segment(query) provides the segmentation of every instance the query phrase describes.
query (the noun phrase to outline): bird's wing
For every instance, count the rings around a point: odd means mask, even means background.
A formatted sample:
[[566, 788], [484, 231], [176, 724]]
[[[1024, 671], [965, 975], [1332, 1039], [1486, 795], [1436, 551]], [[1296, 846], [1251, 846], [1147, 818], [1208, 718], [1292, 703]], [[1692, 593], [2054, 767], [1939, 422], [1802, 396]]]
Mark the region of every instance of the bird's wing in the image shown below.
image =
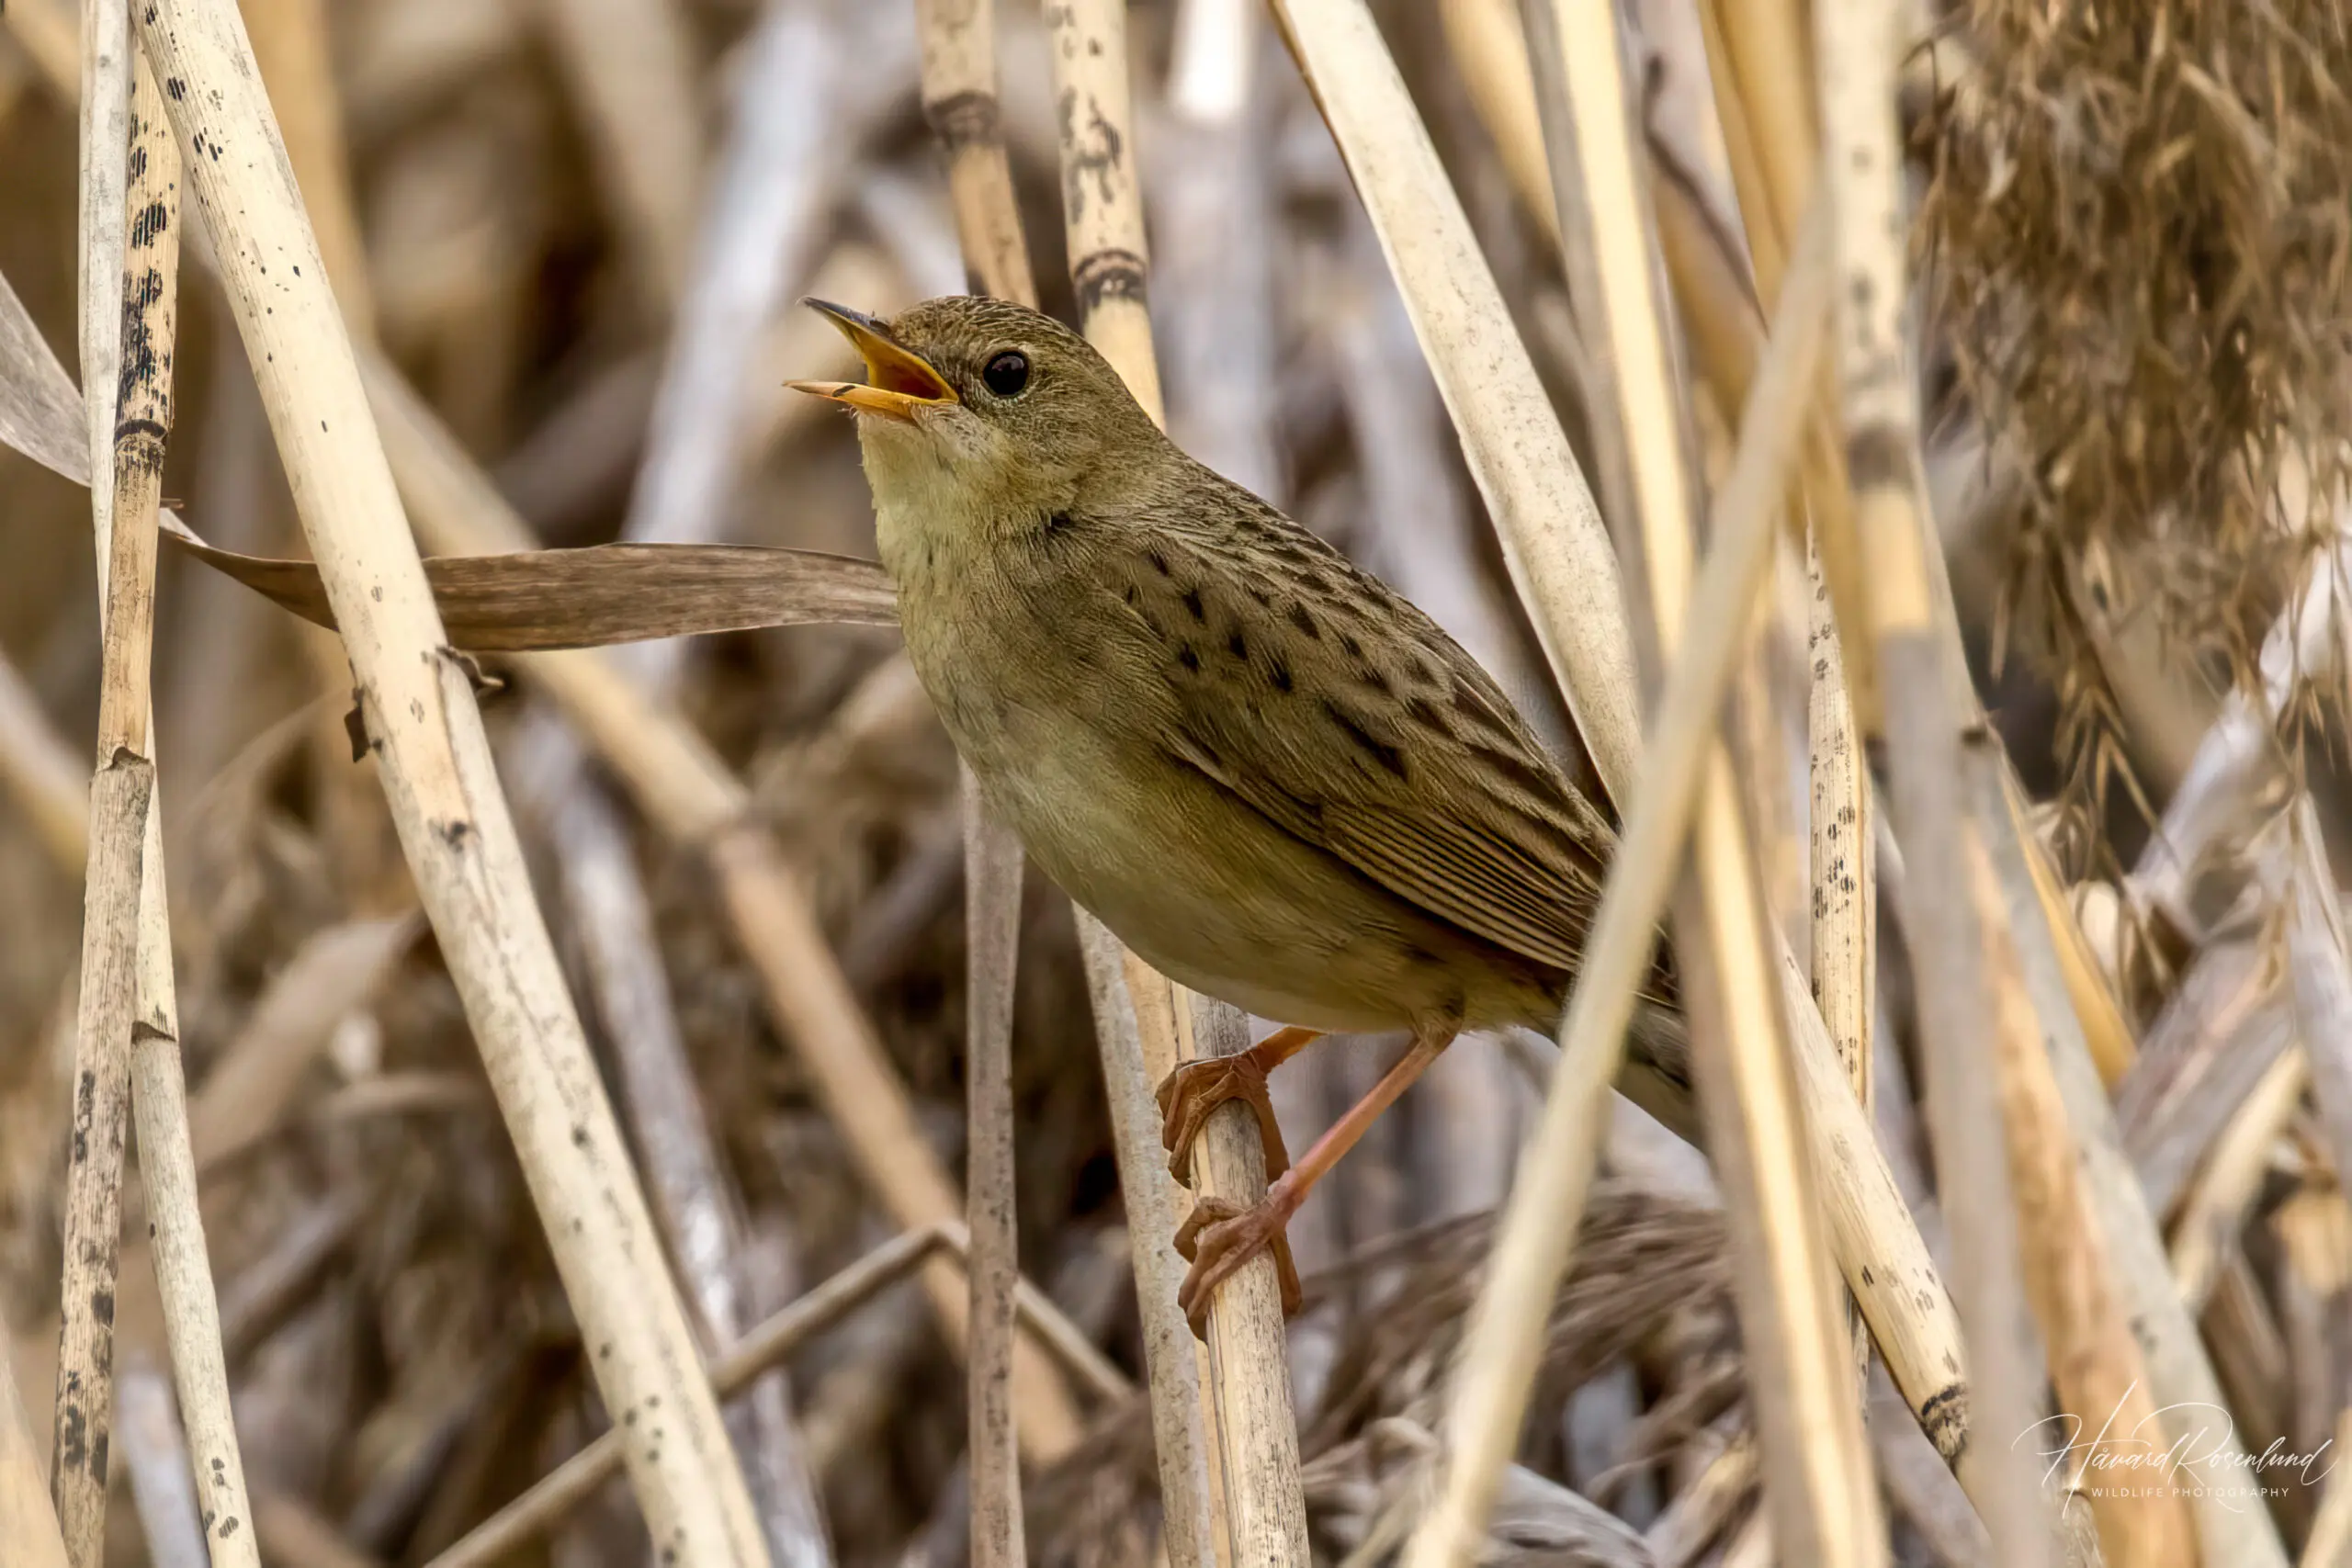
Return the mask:
[[1318, 847], [1432, 916], [1550, 967], [1577, 968], [1614, 836], [1604, 820], [1564, 779], [1488, 675], [1424, 615], [1305, 533], [1270, 512], [1236, 550], [1163, 533], [1146, 540], [1121, 592], [1147, 636], [1161, 647], [1173, 703], [1168, 750], [1295, 836]]

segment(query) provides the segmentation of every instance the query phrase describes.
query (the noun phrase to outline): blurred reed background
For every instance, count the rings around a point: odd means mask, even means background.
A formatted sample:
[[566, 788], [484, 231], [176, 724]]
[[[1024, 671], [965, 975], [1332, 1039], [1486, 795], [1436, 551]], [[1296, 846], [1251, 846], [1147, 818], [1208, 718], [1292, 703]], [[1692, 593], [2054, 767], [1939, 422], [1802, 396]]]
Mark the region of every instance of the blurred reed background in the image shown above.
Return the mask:
[[[92, 66], [72, 0], [12, 0], [0, 28], [0, 1562], [552, 1567], [681, 1560], [732, 1516], [675, 1449], [596, 1450], [614, 1388], [584, 1321], [718, 1371], [752, 1519], [777, 1563], [946, 1565], [1009, 1557], [1003, 1467], [973, 1433], [1018, 1439], [1027, 1560], [1049, 1564], [2352, 1563], [2352, 1497], [2333, 1473], [2352, 1389], [2352, 999], [2337, 888], [2351, 819], [2335, 526], [2352, 432], [2352, 35], [2313, 0], [2227, 8], [2073, 0], [243, 0], [276, 121], [409, 520], [427, 554], [724, 540], [872, 555], [871, 510], [848, 425], [782, 382], [858, 373], [804, 294], [885, 312], [1026, 257], [1044, 310], [1087, 327], [1186, 448], [1289, 511], [1404, 591], [1495, 672], [1597, 795], [1611, 791], [1646, 878], [1631, 930], [1705, 928], [1716, 1011], [1700, 1021], [1710, 1133], [1746, 1128], [1710, 1164], [1626, 1102], [1582, 1154], [1538, 1134], [1560, 1051], [1534, 1037], [1465, 1039], [1387, 1116], [1291, 1229], [1309, 1305], [1285, 1334], [1219, 1320], [1210, 1353], [1169, 1336], [1162, 1179], [1140, 1065], [1213, 1035], [1206, 1014], [1105, 967], [1068, 903], [1032, 875], [1012, 908], [997, 878], [971, 891], [956, 759], [885, 626], [802, 626], [627, 649], [485, 658], [479, 700], [540, 908], [645, 1197], [690, 1342], [650, 1256], [564, 1250], [565, 1123], [503, 1121], [483, 1063], [556, 1062], [563, 1021], [468, 1024], [491, 959], [531, 966], [488, 897], [455, 938], [379, 785], [421, 767], [396, 749], [354, 761], [352, 666], [333, 636], [165, 548], [153, 569], [152, 742], [131, 643], [144, 627], [139, 530], [175, 507], [217, 547], [308, 557], [293, 496], [344, 483], [347, 448], [296, 455], [270, 409], [310, 405], [231, 304], [277, 220], [175, 193], [183, 260], [129, 315], [77, 273], [122, 243], [123, 179], [80, 179], [83, 104], [158, 161], [190, 121]], [[1687, 654], [1637, 773], [1632, 689], [1596, 692], [1544, 573], [1580, 484], [1526, 434], [1565, 430], [1628, 564], [1623, 619], [1654, 696]], [[1034, 1290], [1009, 1344], [1000, 1231], [966, 1235], [967, 968], [1010, 988], [1012, 1161], [1020, 1274]], [[159, 487], [117, 449], [110, 574], [94, 575], [86, 433], [39, 348], [168, 360]], [[140, 1099], [118, 1266], [63, 1241], [92, 1123], [77, 1095], [77, 1035], [112, 1030]], [[2272, 1457], [2188, 1475], [2204, 1495], [2056, 1468], [2052, 1411], [2097, 1426], [2198, 1399], [2164, 1439]], [[47, 1516], [51, 1390], [96, 1316], [112, 1488]], [[160, 814], [176, 1016], [126, 1010], [155, 996], [137, 860], [148, 788], [93, 795], [85, 759], [140, 757]], [[1302, 1147], [1379, 1076], [1399, 1042], [1327, 1046], [1273, 1080], [1292, 1146]], [[1138, 204], [1150, 254], [1149, 338], [1072, 291]], [[1132, 107], [1074, 114], [1105, 90], [1055, 49], [1106, 39], [1131, 64]], [[197, 62], [228, 0], [131, 19]], [[1498, 1218], [1532, 1142], [1570, 1212]], [[1096, 229], [1066, 236], [1064, 190], [1097, 179]]]

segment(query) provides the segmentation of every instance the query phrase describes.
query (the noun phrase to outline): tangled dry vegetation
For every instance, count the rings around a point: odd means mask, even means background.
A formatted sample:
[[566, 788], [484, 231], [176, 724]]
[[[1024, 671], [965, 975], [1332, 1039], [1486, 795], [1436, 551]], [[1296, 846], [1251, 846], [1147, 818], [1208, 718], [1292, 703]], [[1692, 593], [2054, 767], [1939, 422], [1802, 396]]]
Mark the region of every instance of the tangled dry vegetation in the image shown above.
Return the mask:
[[[1118, 1047], [1070, 906], [1035, 876], [969, 941], [956, 761], [886, 626], [737, 631], [602, 659], [525, 651], [470, 671], [561, 970], [775, 1562], [944, 1567], [1012, 1562], [985, 1506], [1016, 1431], [1031, 1562], [1092, 1566], [1472, 1561], [1426, 1555], [1497, 1324], [1524, 1318], [1502, 1429], [1476, 1505], [1476, 1562], [1513, 1565], [2024, 1562], [2053, 1500], [2072, 1526], [2047, 1561], [2268, 1568], [2352, 1562], [2352, 1497], [2330, 1446], [2352, 1418], [2352, 986], [2331, 853], [2350, 835], [2342, 784], [2301, 716], [2336, 713], [2338, 516], [2352, 464], [2352, 31], [2332, 5], [1956, 4], [1905, 60], [1900, 102], [1924, 310], [1926, 517], [1998, 748], [1939, 840], [1923, 818], [1889, 826], [1845, 694], [1901, 707], [1900, 629], [1839, 601], [1855, 415], [1808, 372], [1826, 314], [1868, 261], [1806, 186], [1857, 178], [1835, 61], [1782, 0], [1638, 0], [1635, 141], [1688, 361], [1649, 408], [1609, 233], [1646, 237], [1636, 209], [1578, 225], [1612, 153], [1574, 31], [1598, 8], [1499, 1], [1001, 0], [998, 115], [957, 118], [955, 0], [245, 0], [242, 11], [378, 424], [426, 554], [730, 541], [872, 554], [870, 504], [845, 426], [780, 384], [855, 373], [805, 293], [884, 311], [989, 276], [973, 213], [1023, 234], [1044, 307], [1106, 326], [1071, 289], [1063, 170], [1150, 220], [1153, 324], [1172, 433], [1415, 597], [1489, 667], [1596, 789], [1634, 799], [1523, 532], [1557, 525], [1490, 465], [1509, 420], [1565, 423], [1621, 549], [1704, 606], [1712, 579], [1657, 564], [1675, 520], [1625, 456], [1645, 433], [1694, 433], [1716, 538], [1800, 491], [1821, 542], [1810, 581], [1803, 529], [1758, 546], [1766, 605], [1729, 662], [1737, 855], [1696, 858], [1675, 931], [1749, 888], [1801, 984], [1747, 994], [1717, 953], [1710, 1127], [1746, 1127], [1723, 1174], [1628, 1103], [1586, 1154], [1577, 1238], [1499, 1305], [1498, 1220], [1561, 1058], [1544, 1042], [1475, 1038], [1373, 1131], [1293, 1227], [1307, 1309], [1245, 1365], [1222, 1318], [1198, 1369], [1170, 1310], [1164, 1235], [1130, 1232]], [[130, 1030], [141, 1102], [103, 1311], [82, 1303], [91, 1265], [66, 1239], [91, 1126], [77, 1043], [137, 942], [138, 862], [110, 885], [91, 737], [136, 716], [117, 594], [101, 635], [87, 445], [69, 367], [95, 319], [78, 305], [80, 27], [69, 0], [12, 0], [0, 25], [0, 1561], [49, 1525], [53, 1470], [70, 1553], [39, 1565], [673, 1562], [692, 1482], [641, 1448], [612, 1464], [613, 1335], [662, 1348], [663, 1274], [633, 1306], [555, 1216], [569, 1108], [551, 1155], [510, 1103], [530, 1060], [557, 1061], [561, 1028], [502, 1056], [479, 1003], [481, 953], [422, 899], [381, 786], [412, 760], [351, 723], [356, 649], [168, 547], [155, 570], [153, 766], [177, 1023]], [[277, 435], [233, 309], [243, 249], [185, 191], [175, 344], [167, 282], [123, 318], [177, 389], [160, 489], [217, 547], [317, 556], [286, 476], [316, 462]], [[989, 1374], [1011, 1427], [971, 1421], [965, 1373], [967, 1271], [987, 1276], [987, 1235], [965, 1235], [968, 973], [1017, 935], [1011, 1096], [1023, 1337]], [[2201, 1402], [2189, 1479], [2251, 1489], [2216, 1513], [2162, 1483], [2120, 1502], [2057, 1466], [2020, 1497], [1982, 1456], [2035, 1453], [1984, 1412], [2079, 1416]], [[1999, 1093], [1985, 1122], [1951, 1111], [1918, 997], [1955, 984], [1939, 904], [1986, 958], [1964, 1066]], [[51, 1392], [102, 1318], [112, 1491], [77, 1537], [86, 1441], [51, 1453]], [[1124, 14], [1133, 118], [1081, 150], [1050, 51]], [[1395, 1042], [1318, 1048], [1275, 1079], [1295, 1147], [1376, 1079]], [[1375, 17], [1442, 164], [1377, 159], [1358, 9]], [[1399, 235], [1456, 191], [1500, 302], [1442, 292]], [[1479, 387], [1520, 385], [1476, 344], [1524, 341], [1546, 396], [1495, 412]], [[176, 1181], [155, 1074], [184, 1067], [191, 1188]], [[1215, 1550], [1162, 1499], [1188, 1430]], [[1001, 129], [1012, 206], [948, 166]], [[2065, 808], [2128, 773], [2147, 820]], [[1974, 851], [1950, 888], [1917, 880], [1937, 846]]]

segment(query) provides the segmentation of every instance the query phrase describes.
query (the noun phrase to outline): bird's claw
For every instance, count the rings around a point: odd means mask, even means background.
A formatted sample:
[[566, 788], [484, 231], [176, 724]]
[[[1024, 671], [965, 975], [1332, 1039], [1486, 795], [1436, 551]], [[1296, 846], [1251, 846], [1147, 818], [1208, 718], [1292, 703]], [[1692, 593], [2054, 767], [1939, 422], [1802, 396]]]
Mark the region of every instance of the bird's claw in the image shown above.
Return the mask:
[[1204, 1058], [1181, 1064], [1159, 1084], [1155, 1096], [1163, 1115], [1163, 1145], [1170, 1151], [1170, 1173], [1181, 1183], [1188, 1183], [1191, 1149], [1211, 1112], [1228, 1100], [1239, 1100], [1250, 1107], [1257, 1118], [1263, 1148], [1267, 1180], [1276, 1180], [1289, 1168], [1290, 1161], [1268, 1092], [1266, 1073], [1252, 1052]]
[[1286, 1224], [1296, 1205], [1283, 1201], [1283, 1189], [1278, 1188], [1247, 1209], [1224, 1199], [1200, 1196], [1175, 1235], [1175, 1247], [1192, 1265], [1179, 1290], [1178, 1300], [1196, 1337], [1206, 1341], [1208, 1307], [1216, 1289], [1261, 1252], [1270, 1253], [1275, 1265], [1285, 1319], [1301, 1309], [1304, 1296], [1286, 1236]]

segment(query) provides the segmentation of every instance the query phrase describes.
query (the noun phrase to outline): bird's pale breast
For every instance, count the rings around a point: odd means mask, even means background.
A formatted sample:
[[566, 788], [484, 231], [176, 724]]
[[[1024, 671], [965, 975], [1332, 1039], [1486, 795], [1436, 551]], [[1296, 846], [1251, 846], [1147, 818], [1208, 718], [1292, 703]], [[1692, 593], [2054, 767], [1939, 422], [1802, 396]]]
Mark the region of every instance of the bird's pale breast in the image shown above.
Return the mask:
[[1556, 984], [1402, 899], [1321, 849], [1298, 840], [1176, 755], [1168, 743], [1176, 721], [1163, 650], [1137, 637], [1112, 583], [1082, 559], [1057, 563], [1050, 552], [965, 552], [934, 541], [893, 549], [909, 655], [990, 805], [1021, 836], [1035, 863], [1157, 969], [1268, 1019], [1328, 1029], [1376, 1030], [1434, 1022], [1548, 1022], [1557, 1005]]

